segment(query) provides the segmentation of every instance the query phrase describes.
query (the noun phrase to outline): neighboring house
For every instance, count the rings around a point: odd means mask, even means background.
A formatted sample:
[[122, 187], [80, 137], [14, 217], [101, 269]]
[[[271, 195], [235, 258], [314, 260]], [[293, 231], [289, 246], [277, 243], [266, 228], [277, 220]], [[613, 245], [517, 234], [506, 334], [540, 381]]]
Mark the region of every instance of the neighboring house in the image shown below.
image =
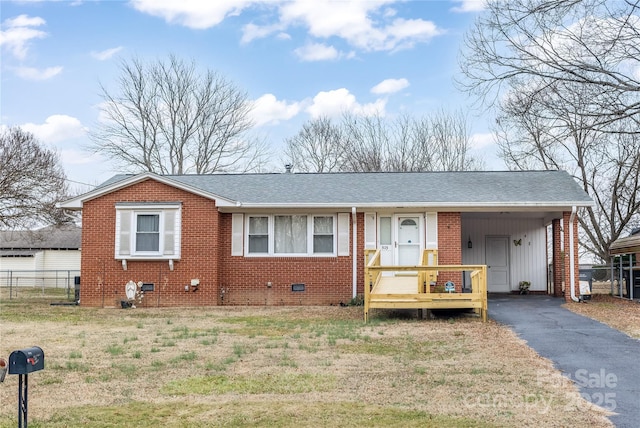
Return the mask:
[[[625, 296], [631, 299], [636, 299], [640, 298], [640, 228], [633, 229], [628, 237], [620, 238], [613, 242], [610, 246], [609, 253], [611, 257], [612, 271], [615, 266], [613, 258], [618, 257], [621, 278], [624, 278], [626, 288], [626, 292], [623, 291], [623, 286], [619, 288], [620, 297]], [[633, 287], [630, 287], [631, 283], [633, 283]], [[626, 267], [622, 266], [626, 263]]]
[[39, 278], [40, 284], [44, 281], [46, 286], [54, 286], [56, 276], [54, 271], [70, 271], [72, 275], [77, 276], [80, 269], [81, 253], [81, 228], [74, 225], [62, 225], [58, 226], [49, 226], [38, 230], [0, 231], [0, 284], [4, 286], [10, 271], [13, 278], [25, 277], [30, 279]]
[[[570, 296], [569, 285], [578, 290], [577, 223], [574, 210], [594, 203], [568, 173], [562, 171], [531, 172], [443, 172], [421, 173], [240, 174], [159, 176], [151, 173], [116, 176], [92, 191], [60, 204], [63, 208], [83, 211], [81, 305], [119, 307], [128, 282], [144, 284], [146, 306], [246, 305], [335, 305], [347, 302], [364, 291], [364, 249], [380, 249], [383, 265], [416, 265], [422, 249], [437, 249], [439, 265], [488, 264], [488, 292], [516, 292], [520, 281], [531, 281], [530, 291]], [[547, 229], [551, 224], [553, 240], [554, 289], [547, 289]], [[455, 284], [458, 291], [463, 289], [469, 278], [460, 276], [462, 284]]]

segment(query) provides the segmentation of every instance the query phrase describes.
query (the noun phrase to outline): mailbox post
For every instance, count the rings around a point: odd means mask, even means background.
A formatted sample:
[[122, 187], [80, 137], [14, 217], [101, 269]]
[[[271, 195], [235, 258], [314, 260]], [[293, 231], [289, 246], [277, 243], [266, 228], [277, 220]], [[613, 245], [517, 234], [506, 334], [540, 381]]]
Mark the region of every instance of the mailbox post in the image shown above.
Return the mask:
[[30, 373], [44, 369], [44, 352], [40, 347], [34, 346], [32, 347], [14, 351], [10, 354], [8, 372], [10, 374], [19, 374], [18, 397], [18, 428], [27, 428], [28, 402], [28, 375]]

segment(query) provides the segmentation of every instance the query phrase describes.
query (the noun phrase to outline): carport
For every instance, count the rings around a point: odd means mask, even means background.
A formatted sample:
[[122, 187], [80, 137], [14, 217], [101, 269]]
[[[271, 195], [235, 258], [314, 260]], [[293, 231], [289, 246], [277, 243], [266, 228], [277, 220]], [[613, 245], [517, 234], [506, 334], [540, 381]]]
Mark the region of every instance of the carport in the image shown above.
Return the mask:
[[[630, 236], [616, 240], [611, 244], [609, 252], [611, 259], [611, 273], [612, 295], [613, 293], [613, 286], [615, 278], [614, 270], [617, 257], [618, 271], [618, 284], [621, 284], [618, 288], [619, 292], [617, 297], [626, 298], [633, 300], [634, 296], [640, 299], [640, 266], [638, 265], [640, 252], [640, 228], [633, 230]], [[625, 281], [626, 287], [622, 288], [623, 280]], [[626, 296], [622, 293], [626, 289]], [[634, 266], [634, 258], [636, 258]]]

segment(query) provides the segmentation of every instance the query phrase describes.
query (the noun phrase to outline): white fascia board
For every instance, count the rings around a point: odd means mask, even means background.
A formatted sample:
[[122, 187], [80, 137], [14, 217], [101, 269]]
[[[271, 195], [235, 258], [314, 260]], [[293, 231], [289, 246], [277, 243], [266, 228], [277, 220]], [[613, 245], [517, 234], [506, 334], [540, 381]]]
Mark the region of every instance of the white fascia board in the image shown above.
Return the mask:
[[226, 209], [220, 210], [230, 212], [239, 209], [292, 209], [296, 208], [311, 209], [326, 209], [330, 208], [349, 209], [353, 207], [360, 209], [364, 209], [375, 208], [379, 209], [416, 208], [424, 209], [425, 208], [452, 211], [505, 211], [509, 210], [524, 211], [532, 209], [541, 210], [553, 210], [566, 209], [571, 210], [572, 206], [586, 207], [593, 206], [593, 202], [587, 202], [583, 201], [577, 202], [521, 202], [508, 204], [488, 202], [484, 203], [467, 203], [463, 202], [447, 203], [424, 201], [426, 202], [400, 202], [382, 203], [378, 202], [364, 203], [281, 203], [277, 204], [271, 203], [243, 203], [239, 202], [227, 205], [217, 204], [221, 208], [231, 207], [235, 209]]
[[228, 206], [236, 206], [236, 202], [220, 196], [206, 192], [202, 190], [154, 173], [147, 172], [130, 177], [103, 187], [98, 188], [74, 198], [61, 203], [57, 204], [58, 208], [74, 210], [81, 210], [84, 202], [100, 197], [104, 195], [138, 183], [148, 179], [152, 179], [172, 187], [180, 189], [203, 197], [209, 199], [215, 200], [217, 204]]

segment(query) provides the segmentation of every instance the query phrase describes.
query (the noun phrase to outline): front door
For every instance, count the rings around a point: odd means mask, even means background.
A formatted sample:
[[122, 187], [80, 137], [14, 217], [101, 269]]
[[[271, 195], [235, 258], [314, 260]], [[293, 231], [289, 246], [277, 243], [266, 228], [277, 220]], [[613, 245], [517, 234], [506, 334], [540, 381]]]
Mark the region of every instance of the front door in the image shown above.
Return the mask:
[[487, 282], [487, 286], [488, 292], [506, 293], [510, 291], [509, 264], [509, 237], [503, 236], [490, 236], [486, 238], [486, 248]]
[[410, 215], [406, 216], [397, 216], [397, 240], [396, 265], [403, 266], [414, 266], [418, 264], [420, 259], [420, 253], [422, 247], [420, 237], [420, 216]]

